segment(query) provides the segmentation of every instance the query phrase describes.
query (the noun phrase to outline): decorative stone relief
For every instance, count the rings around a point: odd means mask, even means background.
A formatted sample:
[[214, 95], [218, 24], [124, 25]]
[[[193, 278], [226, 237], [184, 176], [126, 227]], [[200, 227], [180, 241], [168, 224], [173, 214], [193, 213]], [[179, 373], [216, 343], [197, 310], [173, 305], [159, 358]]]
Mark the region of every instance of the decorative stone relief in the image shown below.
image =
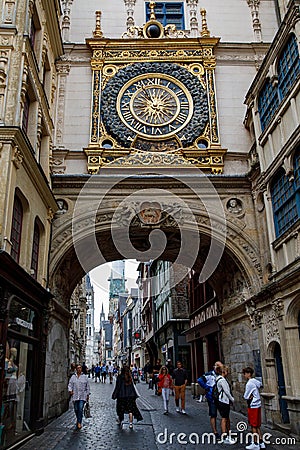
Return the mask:
[[255, 39], [258, 42], [262, 42], [261, 25], [259, 17], [259, 8], [260, 0], [247, 0], [248, 5], [251, 9], [252, 23]]
[[1, 52], [0, 50], [0, 121], [1, 123], [4, 119], [3, 114], [4, 97], [6, 88], [6, 78], [7, 76], [6, 71], [8, 59], [8, 52], [2, 50]]
[[262, 324], [262, 312], [260, 309], [256, 308], [255, 302], [253, 301], [251, 301], [251, 302], [245, 305], [246, 313], [249, 317], [251, 324], [254, 329], [256, 328]]
[[65, 101], [66, 85], [66, 78], [70, 71], [70, 64], [57, 64], [58, 78], [58, 107], [57, 109], [58, 113], [56, 131], [54, 142], [55, 145], [58, 145], [62, 143], [63, 128], [64, 122]]
[[48, 208], [47, 220], [50, 222], [52, 222], [52, 221], [54, 217], [54, 213], [52, 209], [53, 208]]
[[243, 215], [243, 208], [241, 200], [240, 200], [236, 198], [233, 198], [229, 199], [226, 206], [229, 213], [239, 216]]
[[187, 7], [189, 8], [190, 22], [190, 37], [195, 37], [199, 36], [199, 26], [197, 18], [197, 12], [198, 0], [187, 0]]
[[24, 158], [22, 153], [19, 149], [18, 146], [16, 146], [13, 148], [13, 152], [12, 161], [16, 167], [18, 170], [23, 162], [23, 158]]
[[68, 210], [68, 206], [66, 202], [62, 199], [58, 199], [57, 202], [58, 208], [59, 208], [57, 212], [56, 211], [56, 215], [60, 215], [65, 214]]
[[227, 286], [224, 287], [224, 294], [223, 311], [227, 311], [233, 307], [245, 302], [249, 298], [250, 294], [249, 290], [246, 284], [246, 282], [243, 276], [240, 272], [237, 272], [232, 280], [227, 283]]
[[134, 7], [136, 3], [136, 0], [124, 0], [126, 10], [127, 14], [127, 18], [126, 22], [127, 30], [129, 30], [129, 28], [134, 26]]
[[3, 23], [8, 24], [13, 24], [15, 20], [15, 6], [16, 0], [5, 0], [3, 12]]
[[165, 227], [177, 227], [185, 222], [185, 217], [182, 205], [175, 203], [171, 205], [155, 202], [131, 202], [116, 209], [116, 212], [113, 217], [114, 221], [124, 226], [129, 226], [130, 224], [134, 226], [151, 226], [163, 223]]
[[266, 342], [269, 346], [270, 342], [275, 341], [279, 342], [280, 341], [279, 337], [279, 333], [278, 322], [276, 318], [275, 313], [276, 312], [272, 311], [268, 314], [266, 314]]
[[265, 313], [266, 336], [267, 346], [270, 342], [275, 341], [280, 342], [279, 324], [279, 320], [283, 320], [282, 319], [284, 312], [284, 308], [283, 303], [281, 299], [278, 299], [272, 303], [272, 307], [269, 311]]
[[68, 42], [69, 40], [70, 22], [71, 12], [71, 8], [73, 1], [74, 0], [63, 0], [62, 3], [63, 14], [62, 23], [62, 37], [64, 42]]

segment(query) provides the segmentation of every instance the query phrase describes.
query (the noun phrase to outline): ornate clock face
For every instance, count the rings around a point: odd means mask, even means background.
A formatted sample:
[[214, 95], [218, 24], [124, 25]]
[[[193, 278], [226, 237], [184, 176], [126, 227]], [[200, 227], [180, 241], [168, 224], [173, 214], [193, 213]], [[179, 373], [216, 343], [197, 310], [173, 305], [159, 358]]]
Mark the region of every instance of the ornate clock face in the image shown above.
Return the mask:
[[117, 100], [117, 105], [118, 113], [123, 123], [129, 128], [141, 136], [154, 139], [160, 139], [163, 137], [168, 137], [181, 130], [190, 121], [193, 111], [193, 103], [192, 96], [183, 84], [172, 76], [153, 73], [138, 76], [126, 83], [120, 91]]
[[102, 93], [101, 100], [101, 118], [107, 132], [125, 147], [130, 147], [137, 138], [150, 141], [161, 141], [175, 138], [181, 142], [182, 146], [187, 146], [193, 143], [203, 132], [208, 122], [209, 112], [206, 91], [199, 79], [183, 67], [172, 63], [148, 62], [150, 63], [135, 63], [119, 70], [107, 83]]

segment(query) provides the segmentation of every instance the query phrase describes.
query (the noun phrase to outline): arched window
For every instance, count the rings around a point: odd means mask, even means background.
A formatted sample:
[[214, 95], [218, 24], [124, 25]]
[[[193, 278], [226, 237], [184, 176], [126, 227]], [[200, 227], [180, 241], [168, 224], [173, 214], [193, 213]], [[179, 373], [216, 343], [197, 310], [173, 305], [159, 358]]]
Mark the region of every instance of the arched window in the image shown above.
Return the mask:
[[287, 93], [297, 78], [300, 71], [300, 64], [298, 48], [296, 37], [292, 33], [280, 56], [278, 62], [278, 84], [280, 99], [284, 98]]
[[40, 240], [40, 232], [39, 227], [37, 221], [35, 221], [33, 238], [32, 253], [31, 262], [31, 266], [32, 274], [33, 278], [37, 279], [38, 267], [39, 248]]
[[300, 152], [298, 151], [295, 156], [294, 163], [294, 176], [290, 177], [286, 176], [284, 170], [282, 169], [278, 172], [271, 186], [271, 193], [273, 209], [276, 237], [278, 237], [291, 227], [300, 217], [300, 187], [299, 176]]
[[11, 249], [11, 256], [18, 264], [20, 255], [21, 237], [22, 229], [23, 213], [23, 209], [22, 204], [19, 198], [15, 195], [13, 210], [12, 224], [11, 233], [11, 238], [10, 238], [12, 246]]
[[260, 118], [262, 132], [264, 130], [272, 118], [279, 104], [279, 100], [277, 90], [268, 79], [265, 83], [259, 95], [258, 100], [258, 110]]

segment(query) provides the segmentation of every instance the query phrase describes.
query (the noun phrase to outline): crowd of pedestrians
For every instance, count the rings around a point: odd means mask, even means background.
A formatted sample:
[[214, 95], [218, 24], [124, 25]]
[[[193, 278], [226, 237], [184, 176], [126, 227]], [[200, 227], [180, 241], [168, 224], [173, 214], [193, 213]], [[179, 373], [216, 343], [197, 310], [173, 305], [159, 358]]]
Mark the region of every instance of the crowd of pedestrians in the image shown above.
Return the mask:
[[[135, 401], [139, 396], [135, 384], [140, 381], [140, 378], [149, 384], [149, 388], [155, 389], [155, 395], [161, 395], [163, 402], [163, 414], [168, 415], [170, 408], [170, 396], [175, 395], [175, 411], [186, 416], [185, 401], [186, 388], [188, 381], [188, 373], [181, 361], [177, 361], [175, 369], [169, 358], [163, 366], [159, 358], [154, 365], [147, 361], [142, 372], [135, 363], [130, 367], [125, 365], [121, 368], [112, 362], [93, 365], [89, 370], [85, 363], [76, 365], [72, 362], [68, 388], [74, 407], [76, 418], [76, 430], [80, 430], [82, 426], [83, 411], [85, 403], [89, 401], [90, 390], [89, 383], [90, 376], [97, 382], [105, 383], [107, 378], [112, 385], [115, 378], [115, 382], [112, 392], [112, 399], [116, 400], [117, 423], [122, 427], [125, 414], [129, 414], [129, 428], [133, 429], [133, 418], [137, 421], [144, 420]], [[218, 443], [231, 445], [236, 443], [236, 439], [231, 439], [230, 414], [231, 407], [234, 403], [234, 398], [230, 384], [228, 380], [229, 368], [220, 361], [216, 361], [212, 370], [205, 373], [197, 380], [202, 389], [208, 405], [208, 412], [211, 428]], [[254, 370], [250, 367], [245, 367], [242, 372], [246, 382], [244, 396], [248, 406], [248, 420], [252, 434], [252, 442], [246, 446], [246, 450], [259, 450], [265, 448], [261, 432], [261, 401], [260, 394], [261, 382], [254, 377]], [[217, 419], [218, 413], [221, 419], [221, 429], [219, 434], [217, 428]]]

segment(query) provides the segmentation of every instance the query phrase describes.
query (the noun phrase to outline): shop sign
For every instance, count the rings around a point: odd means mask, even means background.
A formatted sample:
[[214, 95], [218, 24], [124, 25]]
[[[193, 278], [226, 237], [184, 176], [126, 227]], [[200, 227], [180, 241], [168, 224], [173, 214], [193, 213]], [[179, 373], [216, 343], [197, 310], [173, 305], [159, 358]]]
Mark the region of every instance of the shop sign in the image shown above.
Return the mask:
[[192, 318], [190, 322], [190, 328], [196, 327], [198, 325], [214, 317], [218, 316], [218, 311], [217, 302], [214, 302], [214, 303], [208, 306]]
[[23, 327], [24, 328], [31, 330], [33, 330], [33, 324], [22, 319], [18, 318], [16, 318], [15, 322], [19, 325]]

